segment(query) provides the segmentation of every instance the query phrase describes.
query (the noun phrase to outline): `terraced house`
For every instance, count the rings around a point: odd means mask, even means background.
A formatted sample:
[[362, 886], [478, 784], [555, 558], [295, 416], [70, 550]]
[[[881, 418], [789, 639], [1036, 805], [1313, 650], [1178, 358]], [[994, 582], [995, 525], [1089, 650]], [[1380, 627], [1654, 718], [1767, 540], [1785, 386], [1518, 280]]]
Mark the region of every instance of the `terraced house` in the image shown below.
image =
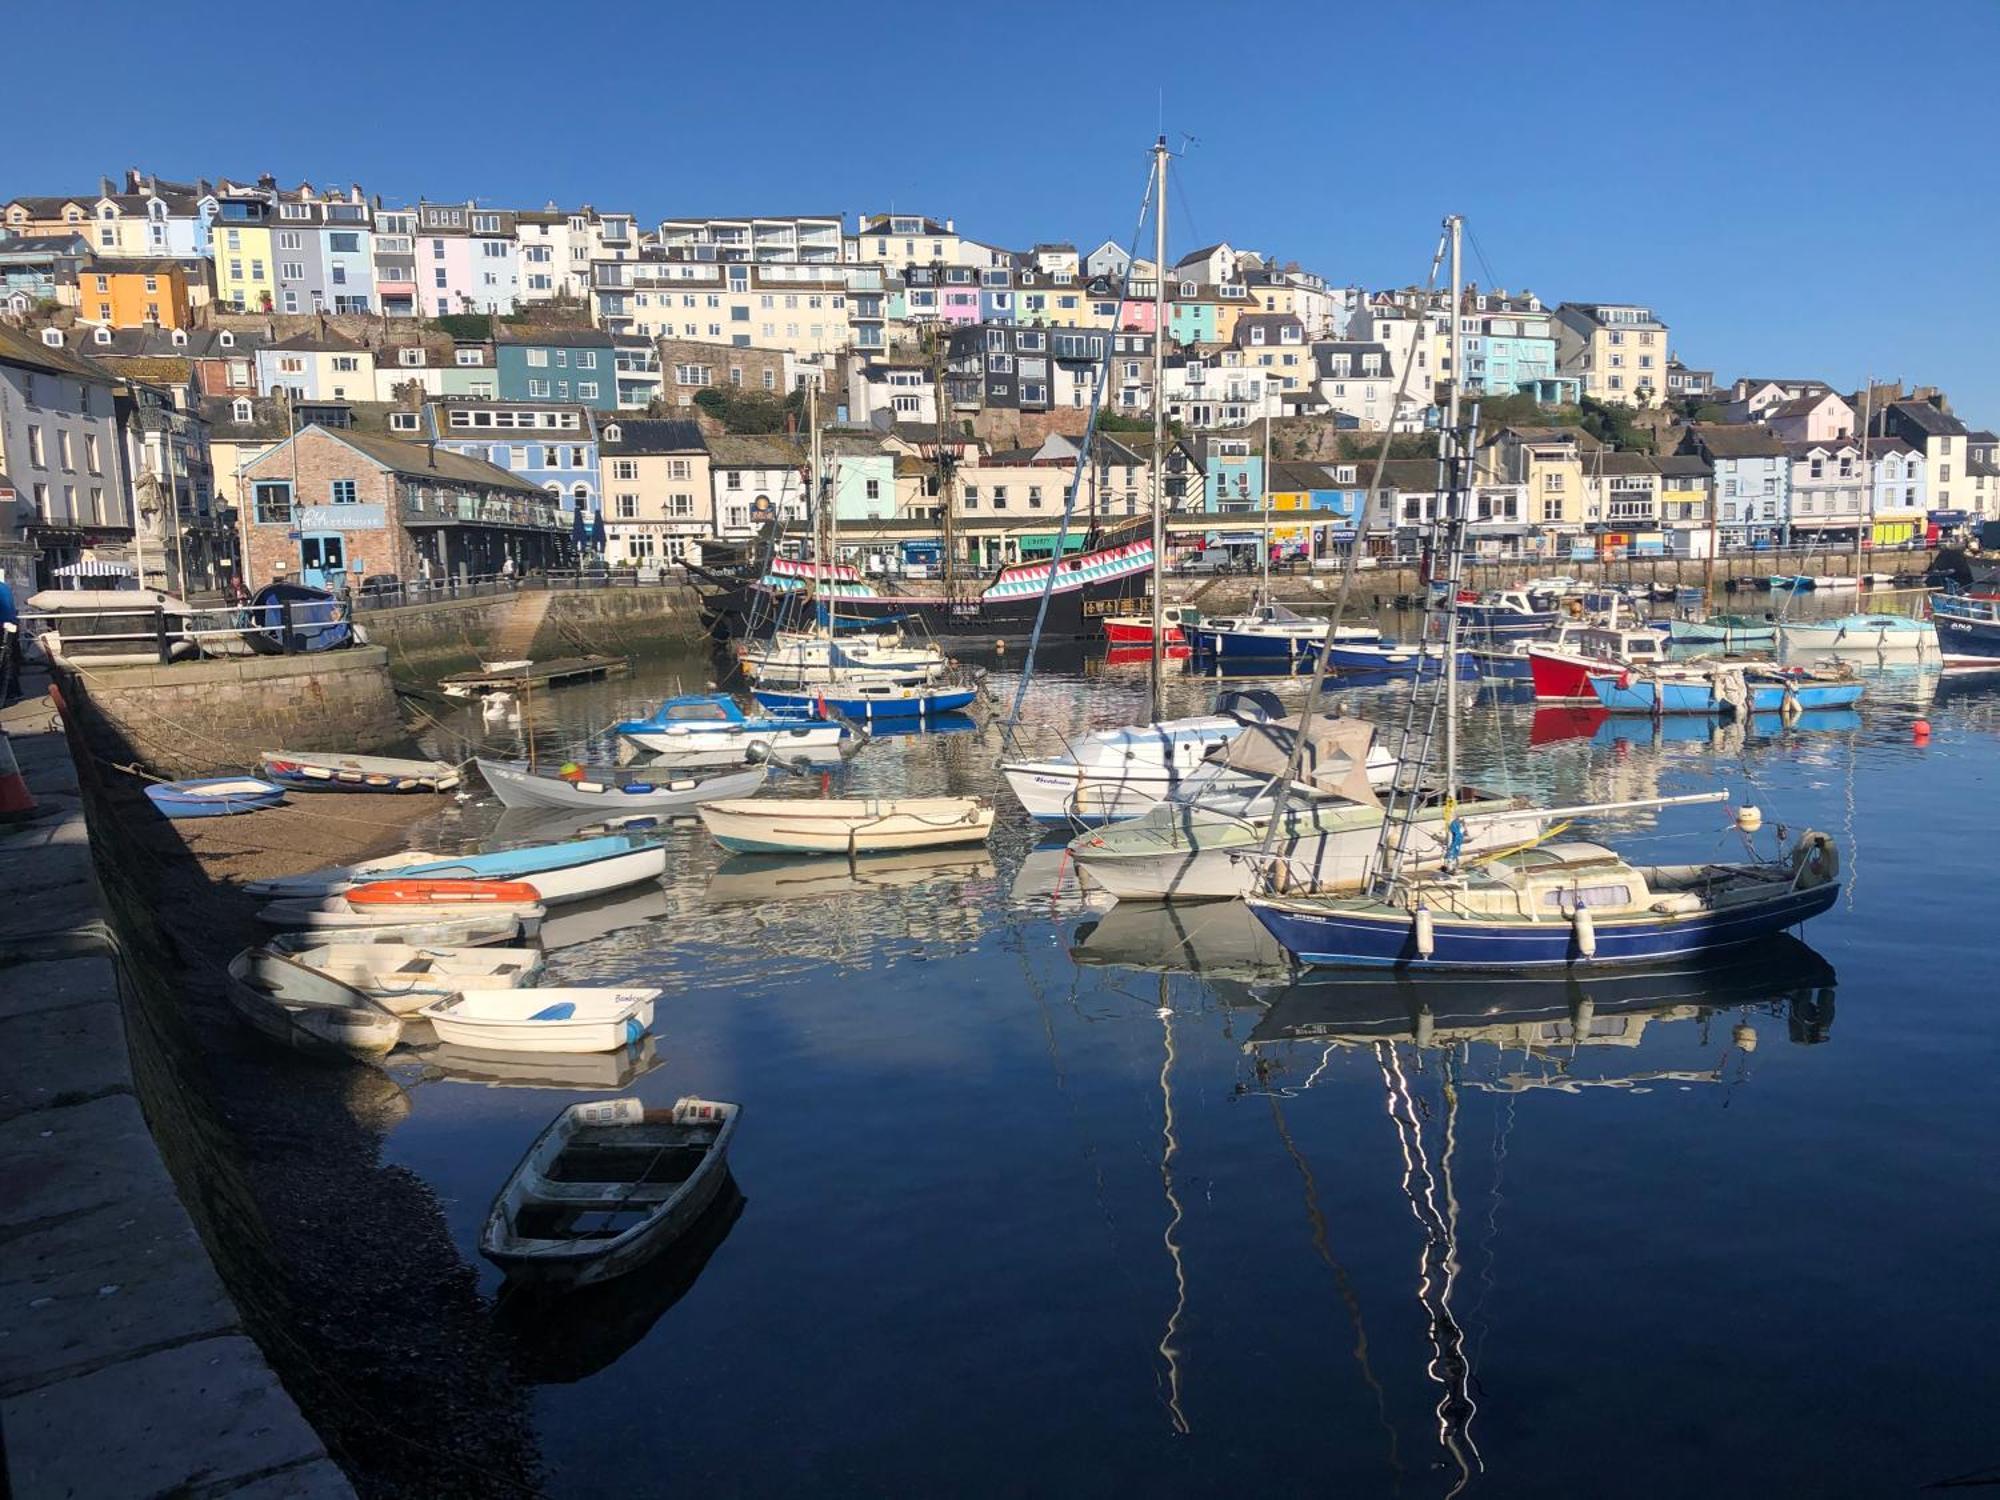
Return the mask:
[[519, 266], [513, 213], [480, 207], [474, 203], [433, 203], [420, 201], [416, 211], [414, 260], [417, 304], [427, 317], [466, 313], [504, 314], [514, 311], [519, 295]]

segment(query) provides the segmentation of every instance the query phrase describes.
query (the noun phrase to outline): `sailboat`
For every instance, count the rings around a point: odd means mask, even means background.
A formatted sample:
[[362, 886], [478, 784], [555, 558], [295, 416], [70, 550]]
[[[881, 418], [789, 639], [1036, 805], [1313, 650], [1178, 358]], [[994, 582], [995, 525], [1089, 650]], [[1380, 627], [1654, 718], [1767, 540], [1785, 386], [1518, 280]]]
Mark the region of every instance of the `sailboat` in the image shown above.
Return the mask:
[[[1597, 842], [1553, 842], [1468, 861], [1453, 857], [1435, 872], [1413, 868], [1414, 838], [1431, 781], [1430, 754], [1440, 716], [1444, 729], [1443, 783], [1456, 784], [1459, 701], [1456, 669], [1463, 612], [1455, 606], [1464, 562], [1470, 439], [1478, 419], [1461, 424], [1460, 358], [1453, 358], [1448, 418], [1440, 430], [1440, 492], [1431, 545], [1447, 576], [1426, 602], [1427, 627], [1442, 617], [1444, 670], [1428, 700], [1428, 723], [1418, 732], [1419, 694], [1409, 696], [1403, 740], [1404, 769], [1391, 787], [1368, 887], [1356, 895], [1280, 894], [1271, 889], [1250, 899], [1251, 908], [1293, 958], [1308, 966], [1449, 970], [1595, 967], [1697, 957], [1765, 939], [1831, 908], [1838, 894], [1839, 852], [1830, 835], [1806, 830], [1777, 858], [1732, 863], [1638, 866]], [[1460, 218], [1448, 218], [1453, 316], [1460, 304]], [[1748, 835], [1762, 824], [1746, 811], [1738, 824]]]

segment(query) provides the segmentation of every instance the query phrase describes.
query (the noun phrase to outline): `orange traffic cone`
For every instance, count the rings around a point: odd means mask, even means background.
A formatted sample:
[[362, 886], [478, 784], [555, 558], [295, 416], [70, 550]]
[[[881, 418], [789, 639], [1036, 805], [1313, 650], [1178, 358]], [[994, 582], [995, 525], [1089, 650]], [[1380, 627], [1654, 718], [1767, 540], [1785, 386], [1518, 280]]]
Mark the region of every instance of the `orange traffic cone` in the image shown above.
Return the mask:
[[37, 810], [37, 804], [28, 789], [4, 730], [0, 730], [0, 820], [20, 819], [31, 815]]

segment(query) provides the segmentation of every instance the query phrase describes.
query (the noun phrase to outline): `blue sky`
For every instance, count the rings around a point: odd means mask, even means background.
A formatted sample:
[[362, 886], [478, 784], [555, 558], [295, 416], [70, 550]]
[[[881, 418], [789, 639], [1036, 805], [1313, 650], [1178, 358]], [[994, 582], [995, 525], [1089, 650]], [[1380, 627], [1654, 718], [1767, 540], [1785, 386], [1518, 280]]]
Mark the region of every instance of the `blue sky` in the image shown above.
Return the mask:
[[74, 191], [131, 164], [172, 176], [230, 173], [359, 182], [388, 199], [474, 197], [512, 207], [589, 201], [638, 213], [919, 211], [954, 218], [962, 232], [1006, 244], [1130, 237], [1155, 130], [1187, 146], [1170, 221], [1177, 249], [1219, 239], [1297, 259], [1336, 281], [1383, 285], [1422, 279], [1443, 213], [1462, 211], [1478, 247], [1468, 274], [1559, 300], [1647, 300], [1669, 323], [1682, 358], [1723, 374], [1812, 375], [1852, 388], [1867, 375], [1943, 385], [1973, 426], [2000, 423], [2000, 165], [2000, 0], [1939, 0], [1914, 12], [1854, 3], [1516, 4], [1159, 4], [879, 7], [725, 3], [557, 8], [515, 0], [255, 8], [234, 20], [132, 0], [99, 0], [88, 26], [114, 43], [78, 55], [76, 18], [59, 7], [26, 8], [8, 24], [17, 57], [68, 57], [66, 66], [15, 68], [0, 193]]

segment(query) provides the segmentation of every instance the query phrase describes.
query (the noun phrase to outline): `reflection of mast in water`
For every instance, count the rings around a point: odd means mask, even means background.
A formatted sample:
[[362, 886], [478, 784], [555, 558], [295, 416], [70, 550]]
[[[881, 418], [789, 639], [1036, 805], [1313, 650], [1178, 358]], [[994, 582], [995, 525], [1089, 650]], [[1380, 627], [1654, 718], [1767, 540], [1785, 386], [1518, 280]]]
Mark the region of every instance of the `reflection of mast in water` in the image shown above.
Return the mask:
[[1177, 1298], [1157, 1349], [1165, 1365], [1167, 1404], [1175, 1432], [1187, 1434], [1191, 1430], [1181, 1406], [1180, 1350], [1175, 1342], [1186, 1307], [1187, 1286], [1181, 1250], [1175, 1235], [1183, 1217], [1174, 1177], [1174, 1162], [1179, 1150], [1174, 1116], [1170, 1074], [1175, 1057], [1172, 1008], [1167, 1002], [1167, 976], [1162, 974], [1159, 980], [1160, 1002], [1157, 1012], [1163, 1024], [1164, 1049], [1160, 1080], [1163, 1108], [1163, 1140], [1160, 1173], [1170, 1215], [1162, 1237], [1174, 1272]]
[[[1458, 1495], [1471, 1480], [1474, 1464], [1484, 1469], [1469, 1430], [1476, 1407], [1470, 1396], [1470, 1371], [1462, 1330], [1449, 1306], [1459, 1268], [1457, 1256], [1457, 1204], [1450, 1177], [1458, 1101], [1456, 1086], [1447, 1078], [1445, 1084], [1446, 1142], [1439, 1169], [1434, 1173], [1399, 1052], [1385, 1041], [1376, 1046], [1389, 1116], [1396, 1128], [1404, 1162], [1402, 1186], [1424, 1238], [1419, 1260], [1418, 1299], [1427, 1314], [1433, 1355], [1426, 1371], [1442, 1389], [1437, 1406], [1440, 1441], [1459, 1470], [1458, 1481], [1447, 1494]], [[1438, 1177], [1444, 1178], [1447, 1209], [1440, 1212], [1437, 1201]]]
[[[1346, 1268], [1333, 1256], [1327, 1223], [1319, 1203], [1316, 1182], [1310, 1165], [1295, 1143], [1283, 1115], [1280, 1097], [1276, 1091], [1267, 1094], [1279, 1136], [1300, 1175], [1304, 1186], [1305, 1203], [1315, 1251], [1334, 1276], [1355, 1334], [1354, 1355], [1367, 1385], [1376, 1398], [1379, 1419], [1389, 1440], [1389, 1463], [1399, 1490], [1404, 1471], [1400, 1460], [1398, 1434], [1388, 1414], [1385, 1391], [1372, 1368], [1360, 1304]], [[1335, 1049], [1328, 1045], [1322, 1057], [1322, 1068]]]

